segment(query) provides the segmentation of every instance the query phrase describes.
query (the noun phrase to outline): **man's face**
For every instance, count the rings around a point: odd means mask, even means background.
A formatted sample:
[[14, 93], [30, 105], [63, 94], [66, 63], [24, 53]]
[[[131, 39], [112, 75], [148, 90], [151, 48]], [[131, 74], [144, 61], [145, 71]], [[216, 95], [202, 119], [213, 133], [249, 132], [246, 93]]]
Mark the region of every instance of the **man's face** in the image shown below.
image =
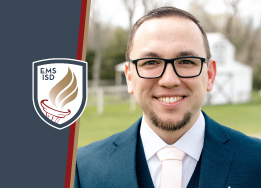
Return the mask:
[[[162, 77], [154, 79], [146, 79], [138, 77], [134, 64], [130, 62], [130, 68], [126, 67], [125, 71], [128, 87], [128, 92], [134, 95], [137, 102], [143, 111], [145, 120], [149, 126], [153, 127], [156, 121], [171, 127], [180, 126], [179, 124], [192, 124], [193, 125], [199, 116], [202, 104], [205, 98], [206, 92], [212, 90], [216, 71], [215, 61], [211, 60], [208, 67], [206, 63], [204, 63], [201, 75], [193, 78], [181, 78], [176, 75], [171, 64], [168, 64]], [[155, 57], [167, 59], [171, 59], [179, 57], [190, 56], [195, 56], [207, 58], [204, 46], [202, 33], [194, 22], [187, 19], [176, 17], [165, 17], [167, 18], [154, 19], [146, 21], [140, 26], [135, 35], [133, 41], [133, 47], [130, 53], [130, 59], [132, 60], [149, 57]], [[168, 100], [171, 102], [163, 102]]]

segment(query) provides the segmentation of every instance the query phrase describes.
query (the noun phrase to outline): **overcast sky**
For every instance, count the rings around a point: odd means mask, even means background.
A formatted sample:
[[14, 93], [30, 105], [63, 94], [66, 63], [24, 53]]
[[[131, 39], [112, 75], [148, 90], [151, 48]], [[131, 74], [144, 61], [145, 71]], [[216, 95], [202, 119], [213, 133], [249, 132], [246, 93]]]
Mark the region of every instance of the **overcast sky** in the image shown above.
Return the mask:
[[[128, 15], [125, 8], [122, 3], [122, 0], [92, 0], [91, 10], [93, 5], [97, 2], [99, 7], [100, 13], [100, 15], [103, 21], [111, 24], [121, 26], [125, 28], [129, 27], [128, 26]], [[241, 0], [240, 5], [240, 15], [242, 15], [245, 19], [249, 16], [254, 16], [256, 26], [260, 24], [261, 16], [261, 0]], [[210, 13], [215, 14], [221, 13], [227, 11], [227, 8], [223, 2], [223, 0], [204, 0], [207, 1], [205, 8], [205, 9], [209, 11]], [[168, 3], [168, 5], [183, 9], [183, 10], [187, 10], [190, 2], [194, 0], [158, 0], [161, 1], [167, 1], [172, 3]], [[143, 9], [141, 5], [139, 5], [136, 10], [135, 13], [133, 21], [135, 22], [137, 19], [141, 17], [144, 13]]]

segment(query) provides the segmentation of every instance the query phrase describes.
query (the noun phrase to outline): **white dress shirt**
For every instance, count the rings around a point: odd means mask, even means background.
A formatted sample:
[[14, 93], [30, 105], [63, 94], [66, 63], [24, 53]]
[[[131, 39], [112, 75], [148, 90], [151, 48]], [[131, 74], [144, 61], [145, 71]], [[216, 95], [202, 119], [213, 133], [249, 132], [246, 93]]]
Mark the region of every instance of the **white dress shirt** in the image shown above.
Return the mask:
[[[191, 178], [201, 154], [203, 148], [205, 128], [205, 120], [202, 111], [199, 117], [195, 124], [175, 143], [172, 145], [187, 153], [183, 161], [182, 172], [182, 188], [186, 188]], [[161, 162], [156, 154], [159, 150], [168, 145], [168, 144], [163, 141], [148, 125], [142, 117], [142, 121], [140, 131], [141, 138], [148, 166], [153, 183], [155, 188], [160, 188], [161, 166]]]

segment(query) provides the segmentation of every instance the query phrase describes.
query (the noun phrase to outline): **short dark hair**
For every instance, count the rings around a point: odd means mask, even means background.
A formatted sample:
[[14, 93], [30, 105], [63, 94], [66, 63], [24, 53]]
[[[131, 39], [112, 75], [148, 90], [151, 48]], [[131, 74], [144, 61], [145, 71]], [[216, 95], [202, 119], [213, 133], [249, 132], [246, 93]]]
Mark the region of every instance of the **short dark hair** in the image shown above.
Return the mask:
[[195, 16], [183, 10], [173, 7], [165, 6], [167, 7], [161, 7], [153, 10], [149, 12], [138, 20], [137, 21], [132, 28], [130, 33], [129, 38], [127, 45], [126, 58], [127, 62], [129, 59], [130, 51], [132, 50], [133, 44], [133, 39], [137, 30], [145, 21], [150, 20], [155, 18], [174, 17], [179, 17], [191, 20], [198, 26], [203, 36], [203, 40], [205, 49], [207, 55], [207, 59], [209, 59], [211, 58], [210, 47], [209, 49], [209, 44], [206, 33], [200, 23]]

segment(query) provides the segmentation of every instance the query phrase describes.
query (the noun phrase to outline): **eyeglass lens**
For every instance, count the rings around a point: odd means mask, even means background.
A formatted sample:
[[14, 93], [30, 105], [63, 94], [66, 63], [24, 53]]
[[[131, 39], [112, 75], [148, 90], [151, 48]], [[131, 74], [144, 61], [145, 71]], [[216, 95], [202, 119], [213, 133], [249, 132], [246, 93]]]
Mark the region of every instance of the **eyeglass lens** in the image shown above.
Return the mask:
[[[159, 77], [162, 73], [164, 71], [165, 61], [161, 59], [156, 59], [150, 58], [152, 59], [142, 59], [137, 62], [137, 69], [140, 75], [140, 76], [145, 77], [149, 77], [147, 78], [154, 77]], [[174, 65], [177, 73], [179, 76], [189, 77], [198, 75], [200, 73], [201, 67], [202, 66], [201, 59], [197, 58], [180, 58], [182, 59], [177, 59], [174, 61]]]

